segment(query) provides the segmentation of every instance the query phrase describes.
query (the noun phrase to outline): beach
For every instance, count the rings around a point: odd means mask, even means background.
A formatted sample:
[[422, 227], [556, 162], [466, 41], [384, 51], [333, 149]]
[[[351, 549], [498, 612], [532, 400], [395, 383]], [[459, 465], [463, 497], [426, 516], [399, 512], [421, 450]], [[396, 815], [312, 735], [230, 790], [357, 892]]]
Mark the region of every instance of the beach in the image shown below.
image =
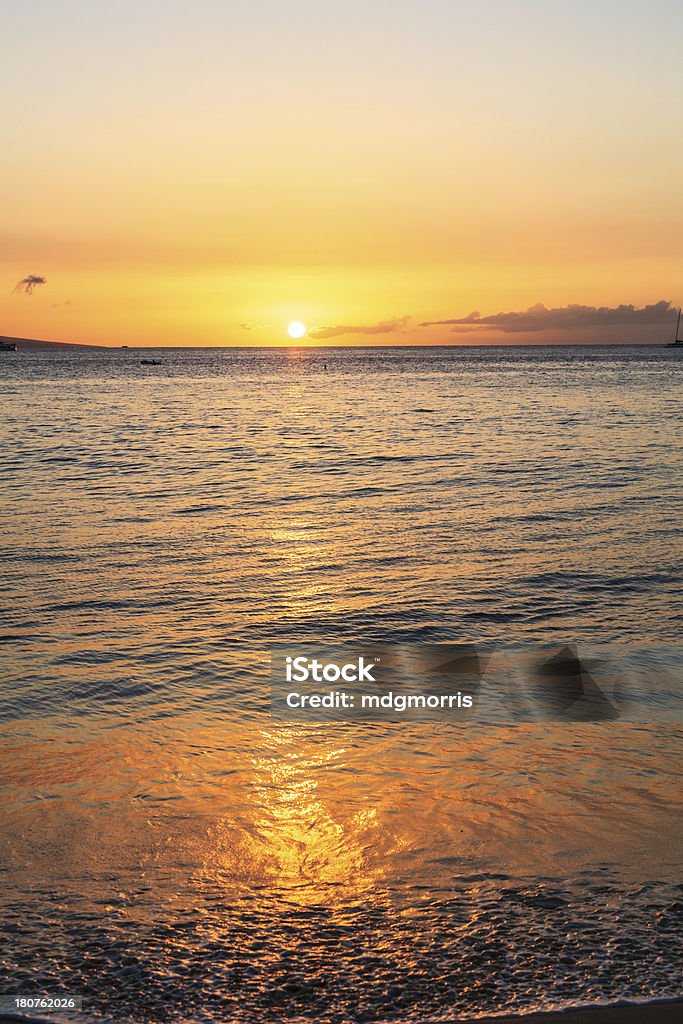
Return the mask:
[[[683, 1019], [683, 1004], [679, 1002], [662, 1002], [627, 1006], [626, 1005], [594, 1008], [586, 1008], [556, 1012], [525, 1014], [521, 1016], [504, 1016], [451, 1019], [452, 1024], [510, 1024], [674, 1024]], [[11, 1022], [33, 1020], [33, 1024], [43, 1024], [34, 1018], [15, 1016], [0, 1017], [0, 1024], [11, 1024]]]
[[632, 1006], [619, 1006], [571, 1010], [554, 1013], [534, 1013], [518, 1017], [490, 1017], [481, 1019], [481, 1024], [538, 1024], [673, 1024], [683, 1018], [683, 1005], [679, 1002], [666, 1002]]

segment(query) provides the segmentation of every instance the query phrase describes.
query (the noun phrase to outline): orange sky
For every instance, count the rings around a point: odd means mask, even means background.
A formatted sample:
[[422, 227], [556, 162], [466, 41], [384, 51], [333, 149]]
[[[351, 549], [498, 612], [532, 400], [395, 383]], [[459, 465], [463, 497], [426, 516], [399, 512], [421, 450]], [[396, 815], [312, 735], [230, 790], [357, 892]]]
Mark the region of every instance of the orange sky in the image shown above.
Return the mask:
[[[0, 331], [7, 335], [107, 344], [286, 344], [288, 322], [301, 319], [310, 331], [306, 343], [358, 344], [475, 343], [482, 341], [668, 340], [672, 315], [605, 330], [587, 320], [584, 331], [560, 329], [549, 315], [545, 331], [527, 333], [420, 324], [532, 307], [643, 305], [683, 299], [683, 205], [680, 198], [682, 76], [677, 46], [683, 13], [669, 2], [533, 2], [476, 4], [399, 0], [393, 5], [293, 3], [151, 0], [141, 8], [128, 0], [106, 9], [77, 0], [50, 6], [31, 0], [8, 14], [0, 84], [10, 112], [3, 134]], [[11, 291], [26, 274], [44, 275], [48, 281], [31, 295]]]

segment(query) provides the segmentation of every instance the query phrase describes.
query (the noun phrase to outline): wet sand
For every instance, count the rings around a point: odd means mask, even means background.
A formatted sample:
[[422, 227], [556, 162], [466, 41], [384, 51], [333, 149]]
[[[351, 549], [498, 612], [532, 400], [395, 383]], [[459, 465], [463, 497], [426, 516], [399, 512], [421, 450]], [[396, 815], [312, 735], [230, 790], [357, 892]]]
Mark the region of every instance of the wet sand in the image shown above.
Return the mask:
[[543, 1013], [535, 1013], [519, 1016], [495, 1016], [477, 1019], [476, 1024], [676, 1024], [683, 1021], [683, 1001], [668, 1001], [638, 1005], [626, 1005]]
[[[683, 1001], [666, 1001], [656, 1003], [593, 1008], [554, 1012], [480, 1018], [461, 1018], [461, 1024], [676, 1024], [683, 1021]], [[15, 1024], [20, 1020], [31, 1024], [53, 1024], [56, 1018], [50, 1021], [22, 1016], [9, 1015], [0, 1017], [0, 1024]], [[66, 1021], [78, 1019], [69, 1015], [58, 1019]]]

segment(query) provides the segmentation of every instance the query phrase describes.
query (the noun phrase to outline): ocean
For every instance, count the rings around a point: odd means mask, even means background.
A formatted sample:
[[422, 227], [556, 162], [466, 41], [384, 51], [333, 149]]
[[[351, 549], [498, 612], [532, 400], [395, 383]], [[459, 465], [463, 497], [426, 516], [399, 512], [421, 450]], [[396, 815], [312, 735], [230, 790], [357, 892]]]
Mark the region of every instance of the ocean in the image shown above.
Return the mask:
[[[1, 354], [2, 425], [2, 663], [0, 769], [2, 779], [0, 992], [82, 996], [81, 1021], [294, 1022], [445, 1021], [488, 1013], [666, 998], [681, 995], [681, 535], [683, 418], [680, 414], [681, 354], [664, 347], [526, 347], [259, 349], [47, 349]], [[448, 720], [283, 721], [269, 712], [270, 653], [273, 647], [323, 644], [470, 645], [481, 652], [495, 690], [542, 652], [571, 644], [617, 712], [605, 720]]]

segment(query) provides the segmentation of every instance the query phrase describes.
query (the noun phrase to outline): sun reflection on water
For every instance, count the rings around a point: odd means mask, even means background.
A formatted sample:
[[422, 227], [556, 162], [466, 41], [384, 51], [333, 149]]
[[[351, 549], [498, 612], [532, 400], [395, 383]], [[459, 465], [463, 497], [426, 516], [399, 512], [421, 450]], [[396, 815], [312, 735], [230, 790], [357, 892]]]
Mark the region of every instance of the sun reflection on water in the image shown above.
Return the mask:
[[322, 741], [314, 727], [297, 728], [288, 724], [261, 730], [262, 747], [270, 752], [253, 754], [253, 819], [247, 824], [225, 818], [218, 822], [214, 831], [215, 842], [204, 864], [204, 874], [223, 876], [223, 881], [248, 878], [278, 890], [296, 890], [297, 901], [314, 903], [333, 900], [335, 887], [343, 887], [345, 898], [372, 888], [378, 876], [364, 850], [374, 842], [379, 826], [379, 819], [376, 807], [362, 807], [342, 815], [342, 803], [333, 809], [321, 792], [318, 773], [328, 765], [336, 763], [344, 753], [344, 748]]

